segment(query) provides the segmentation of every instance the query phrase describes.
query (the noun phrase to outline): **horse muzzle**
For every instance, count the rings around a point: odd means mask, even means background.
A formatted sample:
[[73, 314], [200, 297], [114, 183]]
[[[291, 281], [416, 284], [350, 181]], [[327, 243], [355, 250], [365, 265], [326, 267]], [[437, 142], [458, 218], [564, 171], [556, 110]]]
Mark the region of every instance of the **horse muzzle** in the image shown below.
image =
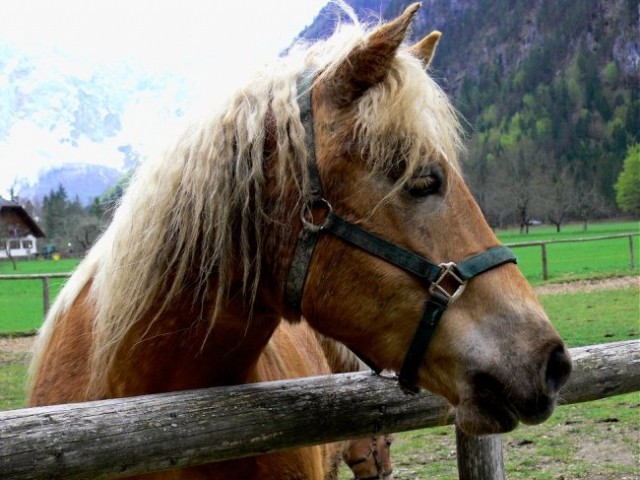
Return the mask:
[[520, 422], [530, 425], [541, 423], [550, 417], [555, 407], [558, 392], [568, 379], [571, 371], [571, 361], [564, 346], [560, 343], [552, 349], [538, 373], [524, 368], [519, 376], [518, 370], [508, 371], [500, 375], [483, 371], [471, 373], [468, 379], [472, 394], [457, 405], [457, 420], [460, 427], [469, 434], [482, 434], [503, 433], [513, 430]]

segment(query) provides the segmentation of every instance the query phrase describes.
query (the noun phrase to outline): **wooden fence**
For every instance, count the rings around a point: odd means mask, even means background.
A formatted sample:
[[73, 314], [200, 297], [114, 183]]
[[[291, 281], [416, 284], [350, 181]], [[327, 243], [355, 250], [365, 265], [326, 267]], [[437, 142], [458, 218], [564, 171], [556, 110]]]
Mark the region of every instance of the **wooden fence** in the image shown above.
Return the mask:
[[538, 241], [527, 242], [507, 243], [506, 245], [511, 248], [532, 247], [539, 246], [541, 249], [542, 271], [542, 278], [545, 280], [549, 279], [548, 270], [547, 245], [561, 243], [577, 243], [593, 241], [599, 241], [620, 238], [628, 238], [629, 246], [629, 265], [631, 270], [634, 270], [636, 263], [635, 257], [633, 237], [640, 235], [640, 231], [633, 233], [629, 233], [601, 236], [588, 237], [575, 239], [565, 239]]
[[66, 273], [31, 274], [22, 274], [4, 275], [0, 275], [0, 280], [35, 280], [40, 279], [42, 280], [43, 294], [43, 311], [46, 316], [50, 306], [50, 278], [69, 278], [71, 273]]
[[[0, 471], [4, 480], [57, 478], [78, 479], [111, 478], [255, 455], [288, 448], [349, 439], [380, 432], [396, 432], [438, 426], [453, 419], [447, 416], [448, 408], [442, 400], [425, 392], [412, 396], [404, 394], [395, 380], [362, 372], [355, 373], [108, 400], [0, 412]], [[635, 340], [570, 349], [575, 366], [571, 378], [559, 395], [563, 404], [582, 402], [640, 390], [640, 341]], [[500, 436], [474, 438], [458, 437], [460, 479], [503, 479]], [[465, 453], [484, 445], [491, 445], [484, 451], [499, 452], [499, 459], [468, 458]], [[481, 467], [493, 463], [493, 468]]]

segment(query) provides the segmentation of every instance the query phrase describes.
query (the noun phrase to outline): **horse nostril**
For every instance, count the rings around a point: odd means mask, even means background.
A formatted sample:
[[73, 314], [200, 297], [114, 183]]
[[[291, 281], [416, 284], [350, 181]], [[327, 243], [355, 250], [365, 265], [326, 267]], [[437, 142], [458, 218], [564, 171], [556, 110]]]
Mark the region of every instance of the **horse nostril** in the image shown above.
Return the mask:
[[567, 381], [571, 372], [571, 361], [567, 352], [564, 346], [560, 345], [553, 350], [549, 358], [546, 371], [546, 383], [551, 392], [557, 392]]

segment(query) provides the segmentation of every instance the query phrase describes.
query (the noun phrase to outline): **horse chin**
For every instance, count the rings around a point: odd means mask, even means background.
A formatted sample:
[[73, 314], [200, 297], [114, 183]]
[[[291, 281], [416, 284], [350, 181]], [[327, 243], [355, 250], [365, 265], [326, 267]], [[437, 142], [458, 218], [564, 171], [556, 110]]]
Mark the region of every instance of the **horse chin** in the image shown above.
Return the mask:
[[507, 405], [496, 405], [486, 406], [475, 403], [470, 403], [464, 402], [456, 407], [456, 422], [460, 429], [470, 435], [478, 435], [495, 434], [509, 432], [516, 428], [519, 423], [518, 415]]
[[475, 374], [473, 382], [475, 387], [472, 393], [456, 406], [456, 418], [461, 429], [467, 433], [473, 435], [504, 433], [515, 429], [520, 422], [529, 425], [541, 423], [550, 417], [555, 407], [555, 395], [549, 395], [539, 391], [534, 394], [523, 397], [507, 390], [504, 385], [491, 375], [483, 374]]

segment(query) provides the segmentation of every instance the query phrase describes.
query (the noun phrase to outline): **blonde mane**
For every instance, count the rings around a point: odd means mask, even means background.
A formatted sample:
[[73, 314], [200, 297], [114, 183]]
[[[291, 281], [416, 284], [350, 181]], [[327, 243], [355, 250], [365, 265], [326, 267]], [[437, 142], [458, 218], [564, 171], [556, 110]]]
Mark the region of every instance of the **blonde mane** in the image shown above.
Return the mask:
[[[257, 74], [206, 121], [190, 128], [164, 156], [145, 161], [137, 171], [109, 227], [61, 292], [41, 331], [32, 365], [33, 372], [51, 337], [57, 318], [68, 309], [85, 286], [91, 281], [90, 299], [95, 305], [92, 372], [105, 372], [117, 348], [131, 328], [152, 310], [158, 316], [169, 308], [177, 297], [189, 292], [193, 312], [208, 313], [212, 325], [229, 292], [233, 273], [242, 271], [242, 287], [248, 306], [254, 301], [260, 280], [265, 230], [271, 235], [287, 235], [288, 225], [275, 225], [271, 218], [285, 218], [285, 214], [267, 209], [262, 194], [266, 184], [264, 153], [268, 123], [274, 134], [276, 151], [271, 153], [269, 166], [283, 196], [286, 182], [295, 182], [300, 203], [308, 196], [307, 157], [304, 132], [296, 99], [296, 80], [303, 70], [310, 67], [321, 73], [319, 80], [330, 75], [351, 50], [367, 41], [368, 30], [360, 24], [342, 26], [329, 40], [308, 46], [298, 46], [286, 57]], [[383, 83], [365, 94], [358, 106], [354, 141], [366, 152], [373, 171], [389, 171], [397, 161], [400, 150], [405, 168], [399, 185], [434, 156], [443, 157], [455, 168], [460, 144], [460, 128], [454, 112], [444, 93], [427, 74], [418, 59], [401, 52], [395, 61], [394, 70]], [[204, 310], [204, 305], [211, 302], [215, 305], [213, 314]]]

